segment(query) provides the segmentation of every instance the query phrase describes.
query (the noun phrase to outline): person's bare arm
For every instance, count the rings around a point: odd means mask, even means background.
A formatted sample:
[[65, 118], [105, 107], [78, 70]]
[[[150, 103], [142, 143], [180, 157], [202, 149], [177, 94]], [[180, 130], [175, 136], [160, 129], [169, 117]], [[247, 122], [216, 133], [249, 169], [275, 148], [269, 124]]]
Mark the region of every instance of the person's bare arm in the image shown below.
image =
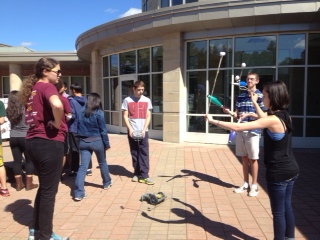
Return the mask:
[[5, 117], [0, 117], [0, 125], [2, 125], [5, 121]]
[[126, 126], [127, 127], [129, 136], [132, 137], [132, 135], [133, 131], [129, 121], [128, 112], [128, 110], [123, 110], [123, 119]]
[[146, 129], [148, 128], [151, 118], [151, 111], [148, 109], [147, 111], [145, 123], [143, 127], [142, 132], [143, 138], [145, 135]]

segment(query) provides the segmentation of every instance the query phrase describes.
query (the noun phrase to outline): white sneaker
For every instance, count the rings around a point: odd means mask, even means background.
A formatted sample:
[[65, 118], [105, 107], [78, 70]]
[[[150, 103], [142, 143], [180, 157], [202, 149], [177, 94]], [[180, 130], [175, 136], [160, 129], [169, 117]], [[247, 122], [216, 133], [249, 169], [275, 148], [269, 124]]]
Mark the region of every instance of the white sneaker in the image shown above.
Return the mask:
[[247, 192], [248, 191], [248, 187], [245, 187], [245, 185], [243, 185], [239, 187], [234, 189], [233, 191], [234, 193], [238, 193]]
[[139, 180], [138, 176], [132, 176], [134, 177], [130, 180], [133, 182], [138, 182]]
[[251, 188], [249, 193], [248, 196], [252, 197], [256, 197], [257, 196], [259, 192], [258, 188]]

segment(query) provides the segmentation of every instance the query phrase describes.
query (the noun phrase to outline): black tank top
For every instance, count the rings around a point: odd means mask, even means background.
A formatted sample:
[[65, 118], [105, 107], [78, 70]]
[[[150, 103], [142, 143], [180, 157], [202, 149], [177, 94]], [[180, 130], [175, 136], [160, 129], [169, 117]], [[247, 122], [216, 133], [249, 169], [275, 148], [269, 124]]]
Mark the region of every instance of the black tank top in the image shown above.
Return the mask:
[[279, 118], [286, 129], [285, 132], [285, 136], [281, 140], [275, 141], [271, 139], [267, 133], [267, 129], [264, 129], [264, 161], [266, 168], [266, 178], [268, 182], [279, 182], [283, 181], [288, 180], [296, 176], [299, 172], [299, 167], [296, 161], [292, 151], [292, 136], [293, 126], [291, 120], [287, 111], [279, 111], [274, 113], [275, 116]]

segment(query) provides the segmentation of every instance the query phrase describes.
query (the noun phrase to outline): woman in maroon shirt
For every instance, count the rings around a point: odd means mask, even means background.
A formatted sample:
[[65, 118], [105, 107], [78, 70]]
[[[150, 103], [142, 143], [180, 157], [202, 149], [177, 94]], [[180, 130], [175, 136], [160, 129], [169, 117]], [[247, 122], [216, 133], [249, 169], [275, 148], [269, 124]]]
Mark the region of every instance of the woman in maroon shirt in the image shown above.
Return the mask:
[[34, 74], [24, 81], [19, 93], [21, 101], [26, 107], [26, 122], [29, 126], [26, 138], [26, 148], [29, 155], [33, 162], [39, 178], [39, 186], [34, 205], [33, 219], [33, 223], [30, 228], [29, 237], [36, 239], [46, 240], [51, 238], [55, 239], [58, 237], [53, 233], [52, 226], [55, 198], [58, 188], [62, 166], [62, 161], [64, 150], [64, 137], [67, 130], [67, 125], [62, 120], [64, 117], [64, 111], [63, 106], [56, 88], [53, 84], [57, 83], [61, 75], [60, 65], [59, 62], [51, 58], [42, 58], [35, 64]]

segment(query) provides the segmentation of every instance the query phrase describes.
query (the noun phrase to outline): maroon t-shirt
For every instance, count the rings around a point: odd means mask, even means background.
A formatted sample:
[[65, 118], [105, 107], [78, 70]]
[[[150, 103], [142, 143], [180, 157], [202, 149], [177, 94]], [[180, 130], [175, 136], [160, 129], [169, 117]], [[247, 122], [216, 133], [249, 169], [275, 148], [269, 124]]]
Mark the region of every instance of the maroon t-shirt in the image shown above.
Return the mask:
[[[67, 131], [67, 126], [65, 122], [66, 121], [62, 121], [59, 129], [48, 127], [47, 124], [50, 120], [54, 120], [54, 118], [49, 100], [52, 95], [59, 95], [56, 88], [53, 84], [50, 83], [36, 82], [32, 89], [32, 92], [27, 105], [26, 112], [26, 124], [30, 126], [26, 137], [27, 139], [34, 138], [41, 138], [63, 142], [64, 142], [65, 134]], [[63, 120], [65, 117], [63, 114]]]
[[[59, 93], [59, 98], [61, 101], [63, 105], [64, 110], [64, 114], [68, 114], [71, 112], [70, 103], [69, 105], [69, 100], [65, 97], [64, 97], [60, 94]], [[66, 119], [64, 116], [63, 119], [62, 119], [65, 124], [66, 124]]]

